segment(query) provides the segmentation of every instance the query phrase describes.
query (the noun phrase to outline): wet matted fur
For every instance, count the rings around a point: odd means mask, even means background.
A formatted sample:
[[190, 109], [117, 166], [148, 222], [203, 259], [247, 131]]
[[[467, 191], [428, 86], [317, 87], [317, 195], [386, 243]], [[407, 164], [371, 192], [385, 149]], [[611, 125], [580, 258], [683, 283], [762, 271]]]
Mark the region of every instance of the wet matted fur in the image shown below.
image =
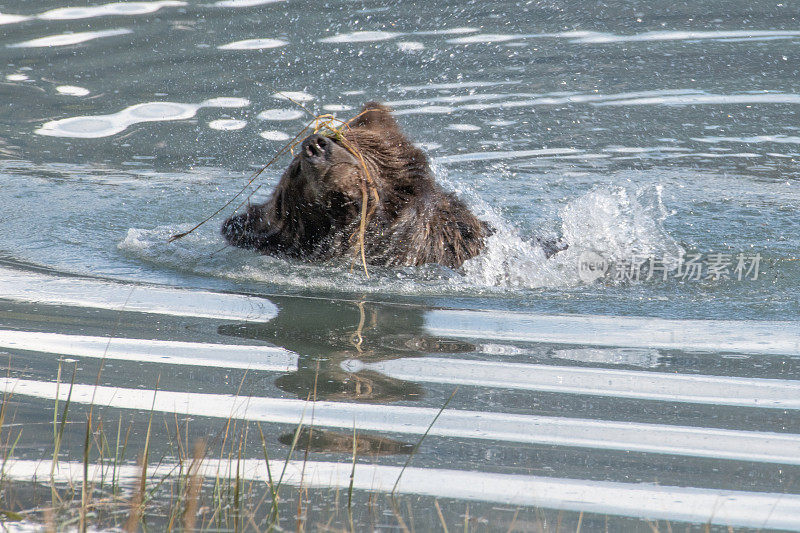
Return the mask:
[[[435, 182], [426, 155], [405, 137], [387, 107], [374, 102], [365, 104], [359, 115], [340, 131], [350, 149], [341, 140], [316, 134], [307, 137], [267, 201], [261, 204], [249, 206], [246, 212], [229, 218], [223, 225], [222, 232], [229, 243], [266, 254], [310, 261], [324, 261], [340, 257], [356, 257], [360, 252], [358, 236], [364, 198], [364, 186], [368, 187], [367, 220], [364, 244], [366, 262], [372, 265], [393, 266], [418, 266], [432, 262], [454, 269], [481, 252], [491, 231], [488, 225], [473, 215], [463, 202]], [[367, 177], [361, 161], [354, 156], [353, 151], [360, 155], [369, 172]]]

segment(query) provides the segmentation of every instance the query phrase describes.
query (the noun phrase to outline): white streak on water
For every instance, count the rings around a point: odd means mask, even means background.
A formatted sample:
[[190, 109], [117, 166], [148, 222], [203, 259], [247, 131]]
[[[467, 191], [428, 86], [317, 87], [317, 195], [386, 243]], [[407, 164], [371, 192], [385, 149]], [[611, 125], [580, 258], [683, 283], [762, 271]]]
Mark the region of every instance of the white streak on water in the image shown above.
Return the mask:
[[696, 138], [692, 138], [692, 140], [705, 143], [717, 144], [726, 142], [741, 143], [767, 143], [790, 144], [800, 144], [800, 136], [790, 136], [779, 134], [774, 135], [766, 135], [744, 136], [739, 137], [711, 136]]
[[271, 97], [283, 100], [288, 100], [303, 103], [312, 101], [316, 98], [312, 95], [302, 91], [279, 91], [281, 92], [274, 93]]
[[424, 50], [425, 48], [424, 44], [420, 42], [414, 41], [404, 41], [402, 42], [398, 42], [397, 45], [399, 50], [405, 52], [416, 52]]
[[513, 34], [477, 34], [464, 37], [456, 38], [447, 40], [448, 43], [455, 44], [473, 44], [477, 43], [486, 44], [507, 42], [532, 36], [527, 35]]
[[220, 97], [210, 99], [198, 104], [193, 104], [170, 102], [152, 102], [137, 104], [124, 109], [116, 113], [104, 115], [71, 117], [48, 122], [34, 132], [40, 135], [79, 138], [99, 138], [118, 134], [134, 124], [145, 122], [184, 120], [194, 117], [198, 110], [205, 107], [221, 107], [226, 108], [245, 107], [249, 105], [249, 100], [242, 98], [234, 98]]
[[285, 0], [220, 0], [212, 4], [216, 7], [224, 7], [243, 8], [263, 5], [267, 4], [281, 2]]
[[[773, 38], [791, 38], [800, 37], [800, 31], [768, 30], [722, 30], [720, 31], [655, 31], [629, 35], [618, 35], [606, 33], [587, 32], [587, 34], [574, 39], [570, 42], [579, 43], [589, 43], [593, 44], [600, 43], [667, 41], [681, 40], [686, 41], [716, 39], [722, 39], [741, 38], [741, 40], [758, 39], [766, 37]], [[554, 34], [563, 37], [573, 37], [577, 35], [571, 33]]]
[[32, 18], [28, 16], [9, 14], [4, 14], [0, 13], [0, 25], [10, 24], [22, 22]]
[[258, 114], [257, 118], [264, 120], [279, 121], [284, 121], [295, 120], [303, 117], [305, 113], [303, 111], [296, 109], [267, 109]]
[[165, 7], [170, 7], [183, 6], [187, 5], [185, 1], [165, 0], [160, 1], [150, 1], [116, 2], [97, 6], [85, 7], [66, 7], [54, 9], [41, 13], [37, 18], [48, 20], [70, 20], [115, 15], [140, 15], [153, 13]]
[[461, 124], [450, 124], [446, 128], [454, 131], [465, 132], [471, 132], [480, 131], [481, 127], [476, 125], [463, 123]]
[[402, 33], [382, 31], [358, 31], [350, 33], [344, 34], [339, 34], [321, 39], [318, 42], [325, 43], [352, 43], [375, 42], [389, 40], [402, 35]]
[[[314, 427], [332, 427], [363, 431], [389, 432], [459, 438], [629, 451], [796, 465], [800, 464], [800, 435], [653, 424], [539, 416], [449, 409], [442, 411], [432, 408], [319, 401], [314, 403]], [[310, 411], [308, 402], [302, 400], [164, 391], [155, 392], [147, 390], [77, 384], [72, 387], [71, 402], [138, 410], [151, 410], [188, 415], [239, 419], [297, 425]], [[66, 398], [70, 388], [48, 382], [8, 378], [0, 378], [0, 388], [19, 396], [30, 396], [50, 400]], [[431, 423], [438, 413], [439, 417], [431, 428]]]
[[[351, 484], [355, 490], [390, 493], [398, 479], [397, 492], [443, 498], [489, 502], [515, 506], [538, 507], [571, 511], [727, 526], [794, 530], [800, 528], [800, 495], [684, 487], [644, 483], [627, 483], [428, 468], [388, 466], [358, 463], [353, 471], [352, 463], [323, 462], [244, 459], [237, 463], [205, 458], [198, 469], [198, 474], [206, 478], [233, 477], [232, 464], [238, 464], [240, 479], [263, 483], [285, 471], [281, 482], [294, 486], [347, 489]], [[3, 477], [19, 481], [49, 481], [52, 469], [56, 483], [81, 484], [85, 466], [79, 462], [59, 461], [53, 470], [51, 461], [20, 460], [11, 458], [4, 464]], [[139, 482], [141, 468], [133, 465], [119, 465], [115, 471], [121, 483], [130, 485]], [[174, 464], [161, 462], [147, 466], [152, 479], [168, 478], [181, 470]], [[96, 484], [108, 476], [108, 465], [89, 464], [88, 479]]]
[[7, 47], [18, 48], [41, 47], [66, 46], [73, 45], [100, 38], [129, 34], [133, 33], [132, 30], [124, 28], [119, 29], [73, 33], [56, 35], [44, 37], [9, 45]]
[[217, 47], [221, 50], [252, 50], [278, 48], [289, 44], [288, 42], [283, 40], [270, 38], [259, 38], [233, 42]]
[[210, 121], [208, 124], [209, 128], [217, 130], [226, 131], [231, 131], [240, 130], [247, 126], [247, 121], [236, 119], [217, 119], [219, 120]]
[[269, 300], [241, 295], [218, 293], [205, 291], [152, 286], [134, 285], [94, 279], [59, 277], [33, 272], [21, 271], [0, 267], [0, 299], [52, 305], [63, 305], [103, 309], [216, 319], [245, 321], [252, 320], [264, 321], [277, 317], [277, 308]]
[[296, 370], [298, 357], [285, 349], [268, 346], [251, 346], [139, 339], [99, 337], [23, 331], [0, 330], [0, 348], [94, 358], [103, 358], [116, 360], [163, 364], [169, 364], [282, 372]]
[[800, 104], [800, 94], [774, 93], [766, 93], [762, 94], [736, 94], [730, 95], [708, 94], [663, 96], [658, 96], [646, 98], [635, 98], [596, 102], [592, 105], [599, 106], [652, 105], [720, 105], [743, 104], [759, 104], [763, 103], [776, 104]]
[[353, 360], [343, 362], [342, 367], [351, 371], [367, 368], [397, 379], [419, 382], [444, 383], [494, 388], [504, 388], [651, 400], [783, 409], [800, 409], [800, 381], [696, 375], [686, 375], [650, 372], [480, 361], [428, 357], [398, 359], [366, 364]]
[[515, 158], [536, 157], [542, 157], [569, 154], [578, 154], [583, 151], [571, 148], [554, 148], [552, 149], [544, 149], [513, 151], [498, 151], [482, 152], [459, 154], [438, 157], [434, 158], [434, 162], [438, 164], [444, 164], [465, 162], [472, 161], [482, 161], [503, 160]]
[[417, 114], [449, 114], [455, 111], [455, 108], [446, 106], [429, 105], [419, 107], [395, 111], [393, 115], [397, 116]]
[[800, 355], [800, 323], [788, 321], [687, 320], [640, 317], [569, 315], [540, 315], [506, 312], [436, 310], [425, 313], [425, 329], [432, 335], [461, 338], [473, 338], [527, 342], [604, 346], [615, 346], [761, 354]]
[[412, 33], [415, 35], [456, 35], [461, 34], [472, 33], [480, 31], [478, 28], [470, 27], [457, 27], [456, 28], [442, 29], [438, 30], [422, 31], [418, 31]]
[[402, 86], [389, 89], [394, 92], [410, 92], [415, 91], [438, 90], [463, 89], [470, 88], [491, 87], [518, 84], [521, 81], [462, 81], [464, 82], [443, 83], [422, 85]]
[[26, 81], [30, 78], [25, 74], [21, 73], [16, 73], [14, 74], [10, 74], [6, 76], [6, 80], [9, 81]]
[[60, 94], [70, 96], [85, 96], [91, 93], [88, 89], [82, 87], [66, 85], [61, 86], [56, 87], [56, 91]]
[[284, 132], [276, 130], [266, 130], [259, 133], [259, 135], [264, 139], [274, 141], [287, 141], [293, 138]]
[[350, 106], [342, 104], [327, 104], [322, 106], [323, 110], [330, 112], [339, 112], [352, 110], [353, 108]]

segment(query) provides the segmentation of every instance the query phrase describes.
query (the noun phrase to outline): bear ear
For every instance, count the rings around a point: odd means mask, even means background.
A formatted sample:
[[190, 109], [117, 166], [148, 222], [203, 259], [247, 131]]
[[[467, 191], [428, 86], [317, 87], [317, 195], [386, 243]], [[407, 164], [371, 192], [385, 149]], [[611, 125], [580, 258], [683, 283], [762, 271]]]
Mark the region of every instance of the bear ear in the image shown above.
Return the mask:
[[397, 124], [391, 113], [391, 108], [377, 102], [372, 101], [365, 104], [358, 115], [348, 123], [352, 127], [363, 127], [375, 129], [399, 129]]

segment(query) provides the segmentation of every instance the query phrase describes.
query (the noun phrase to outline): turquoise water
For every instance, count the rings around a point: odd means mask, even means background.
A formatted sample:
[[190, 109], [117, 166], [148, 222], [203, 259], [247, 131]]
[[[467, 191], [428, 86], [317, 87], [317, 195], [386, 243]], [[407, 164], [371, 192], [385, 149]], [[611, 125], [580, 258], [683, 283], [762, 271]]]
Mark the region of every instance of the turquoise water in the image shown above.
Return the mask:
[[[405, 489], [422, 524], [439, 524], [431, 498], [444, 498], [447, 518], [463, 524], [464, 505], [505, 532], [515, 509], [565, 514], [574, 526], [583, 511], [590, 529], [610, 518], [622, 529], [650, 528], [638, 519], [799, 530], [800, 367], [798, 178], [800, 174], [798, 11], [793, 5], [755, 2], [661, 6], [638, 4], [399, 3], [218, 1], [133, 2], [82, 7], [41, 1], [0, 2], [0, 348], [10, 360], [6, 389], [15, 388], [16, 421], [43, 430], [22, 431], [15, 478], [30, 480], [30, 463], [52, 458], [51, 422], [59, 356], [77, 362], [76, 385], [94, 386], [102, 356], [103, 417], [145, 424], [155, 388], [182, 396], [155, 402], [162, 416], [191, 418], [198, 435], [215, 435], [236, 404], [228, 395], [253, 398], [237, 417], [263, 424], [276, 461], [290, 452], [279, 436], [294, 430], [317, 383], [316, 424], [335, 432], [359, 431], [406, 445], [415, 443], [457, 385], [459, 389], [415, 456]], [[366, 100], [390, 104], [407, 135], [427, 151], [437, 178], [498, 229], [484, 253], [457, 272], [442, 268], [372, 269], [370, 280], [347, 264], [309, 265], [225, 247], [218, 217], [181, 241], [167, 243], [170, 234], [188, 229], [227, 202], [309, 119], [286, 94], [312, 111], [349, 119]], [[307, 453], [312, 469], [335, 486], [349, 483], [350, 454], [330, 447]], [[360, 458], [364, 479], [359, 498], [368, 499], [369, 479], [392, 480], [408, 457], [396, 443], [396, 453]], [[288, 161], [285, 155], [254, 183], [253, 201], [264, 201]], [[540, 237], [563, 237], [571, 247], [548, 261], [532, 241]], [[77, 428], [61, 460], [80, 461], [83, 429]], [[590, 280], [579, 269], [588, 256], [602, 261], [607, 273]], [[157, 438], [159, 458], [174, 456], [165, 433]], [[460, 478], [470, 493], [431, 480]], [[649, 259], [670, 268], [647, 279]], [[704, 269], [698, 277], [684, 270], [694, 256]], [[624, 268], [640, 260], [639, 276]], [[716, 256], [721, 276], [709, 270]]]

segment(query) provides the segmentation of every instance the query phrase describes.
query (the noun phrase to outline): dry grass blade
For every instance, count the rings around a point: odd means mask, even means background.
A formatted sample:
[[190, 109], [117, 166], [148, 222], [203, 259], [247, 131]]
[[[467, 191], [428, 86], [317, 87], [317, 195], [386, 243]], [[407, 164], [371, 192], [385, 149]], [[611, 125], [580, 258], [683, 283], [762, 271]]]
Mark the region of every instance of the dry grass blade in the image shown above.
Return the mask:
[[433, 419], [424, 433], [411, 451], [407, 460], [401, 470], [390, 494], [394, 496], [400, 481], [404, 472], [410, 463], [413, 457], [424, 440], [441, 414], [446, 408], [458, 391], [459, 387], [456, 387]]
[[205, 456], [205, 441], [200, 439], [195, 443], [192, 463], [190, 465], [188, 471], [189, 481], [187, 489], [185, 508], [183, 518], [184, 531], [190, 532], [195, 530], [197, 515], [199, 497], [203, 479], [199, 472], [203, 460]]
[[441, 524], [443, 529], [444, 533], [448, 533], [448, 529], [440, 506], [438, 500], [434, 500], [435, 507]]

